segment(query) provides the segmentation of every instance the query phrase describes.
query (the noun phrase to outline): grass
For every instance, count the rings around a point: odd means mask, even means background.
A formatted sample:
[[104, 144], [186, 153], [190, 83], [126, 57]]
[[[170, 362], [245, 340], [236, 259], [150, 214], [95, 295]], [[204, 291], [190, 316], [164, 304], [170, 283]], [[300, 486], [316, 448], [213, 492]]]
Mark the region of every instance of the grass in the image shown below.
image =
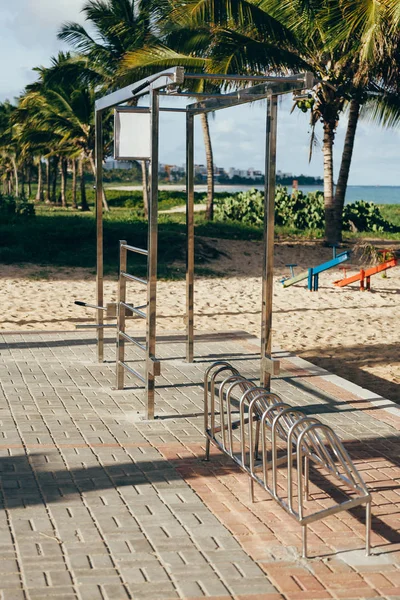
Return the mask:
[[[4, 216], [0, 222], [0, 263], [14, 264], [31, 263], [44, 267], [84, 267], [96, 270], [96, 252], [95, 248], [96, 230], [95, 215], [93, 204], [89, 213], [56, 206], [39, 204], [36, 208], [36, 216], [31, 218], [15, 217], [7, 220]], [[142, 215], [141, 192], [108, 191], [108, 199], [112, 210], [104, 215], [104, 266], [106, 274], [117, 275], [119, 240], [124, 239], [136, 246], [147, 247], [147, 225]], [[256, 241], [263, 239], [263, 228], [231, 222], [207, 222], [203, 213], [195, 212], [196, 240], [195, 248], [197, 272], [203, 275], [216, 275], [209, 265], [219, 254], [210, 238]], [[183, 212], [159, 215], [159, 274], [160, 278], [177, 279], [183, 278], [186, 246], [186, 218]], [[278, 239], [314, 240], [323, 238], [323, 230], [304, 231], [286, 227], [276, 227], [275, 232]], [[160, 209], [164, 210], [185, 203], [185, 194], [181, 192], [160, 192]], [[365, 234], [344, 232], [344, 241], [374, 238], [400, 241], [400, 233], [376, 234]], [[380, 205], [382, 215], [400, 228], [400, 205]], [[130, 269], [139, 276], [144, 276], [146, 271], [146, 259], [138, 255], [130, 255]], [[94, 202], [94, 190], [88, 187], [88, 201]], [[204, 202], [204, 194], [197, 194], [196, 201]]]

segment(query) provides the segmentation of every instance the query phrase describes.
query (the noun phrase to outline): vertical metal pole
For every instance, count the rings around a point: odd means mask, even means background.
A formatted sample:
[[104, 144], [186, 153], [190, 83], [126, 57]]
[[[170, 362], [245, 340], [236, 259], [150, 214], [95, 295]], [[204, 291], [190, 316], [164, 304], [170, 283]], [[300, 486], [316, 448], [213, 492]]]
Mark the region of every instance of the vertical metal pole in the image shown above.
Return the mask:
[[272, 342], [272, 309], [273, 287], [274, 241], [274, 220], [275, 198], [276, 152], [277, 128], [277, 95], [272, 95], [267, 102], [266, 158], [265, 175], [264, 206], [264, 249], [262, 283], [262, 308], [261, 357], [261, 365], [260, 384], [270, 391], [270, 385], [271, 375], [266, 366], [264, 358], [271, 358]]
[[[96, 175], [96, 248], [97, 252], [96, 287], [96, 302], [97, 306], [104, 306], [104, 279], [103, 256], [103, 160], [103, 140], [102, 111], [98, 110], [95, 113], [95, 153]], [[104, 329], [102, 326], [104, 323], [104, 314], [102, 309], [97, 309], [97, 343], [98, 361], [103, 363], [104, 357]]]
[[369, 501], [366, 505], [366, 556], [370, 556], [371, 552], [371, 501]]
[[120, 332], [125, 333], [125, 327], [126, 311], [125, 307], [121, 305], [121, 302], [126, 303], [126, 278], [121, 276], [121, 272], [127, 272], [127, 249], [122, 246], [128, 243], [124, 240], [120, 240], [119, 259], [119, 272], [118, 287], [117, 310], [117, 341], [116, 370], [116, 388], [119, 390], [124, 388], [124, 376], [125, 370], [121, 363], [125, 362], [125, 339], [120, 334]]
[[194, 116], [191, 114], [187, 114], [186, 121], [186, 180], [187, 190], [186, 213], [187, 242], [186, 265], [186, 332], [187, 336], [186, 343], [186, 358], [187, 362], [193, 362], [194, 356], [194, 264], [195, 260], [194, 251]]
[[156, 304], [157, 270], [158, 226], [158, 157], [159, 135], [159, 99], [158, 90], [151, 89], [150, 94], [151, 131], [150, 194], [148, 225], [148, 262], [147, 269], [148, 273], [147, 280], [147, 311], [146, 344], [147, 349], [146, 366], [146, 400], [145, 419], [154, 419], [155, 389], [155, 377], [151, 368], [151, 361], [155, 358], [156, 346]]

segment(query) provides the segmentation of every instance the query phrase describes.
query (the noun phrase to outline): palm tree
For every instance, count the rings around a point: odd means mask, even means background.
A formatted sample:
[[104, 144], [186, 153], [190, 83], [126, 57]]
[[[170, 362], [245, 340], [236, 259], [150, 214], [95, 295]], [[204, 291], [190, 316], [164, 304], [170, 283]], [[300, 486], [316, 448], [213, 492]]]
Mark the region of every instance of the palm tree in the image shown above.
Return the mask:
[[[120, 81], [116, 75], [117, 69], [122, 58], [128, 50], [142, 47], [146, 40], [152, 37], [154, 19], [158, 17], [163, 5], [163, 1], [121, 0], [87, 0], [82, 10], [91, 29], [93, 34], [78, 23], [69, 22], [64, 24], [59, 31], [58, 37], [70, 44], [78, 54], [78, 60], [83, 67], [82, 58], [86, 60], [84, 71], [87, 77], [104, 91], [111, 91], [120, 85]], [[143, 197], [146, 216], [148, 212], [148, 174], [146, 161], [142, 161]]]
[[16, 197], [20, 196], [18, 164], [17, 163], [20, 149], [19, 140], [19, 134], [17, 125], [13, 121], [12, 117], [16, 109], [17, 108], [8, 101], [6, 101], [0, 105], [0, 150], [3, 156], [3, 160], [11, 165], [14, 179], [14, 185], [12, 188]]
[[[40, 68], [36, 69], [39, 74], [39, 81], [29, 86], [24, 97], [20, 101], [21, 114], [28, 114], [28, 124], [25, 135], [28, 140], [41, 138], [52, 148], [46, 157], [49, 170], [51, 157], [57, 157], [57, 164], [60, 157], [79, 158], [82, 166], [79, 172], [84, 173], [83, 168], [84, 163], [88, 162], [95, 175], [94, 148], [95, 144], [94, 117], [95, 90], [93, 86], [71, 76], [69, 61], [71, 55], [60, 53], [57, 58], [52, 59], [52, 65], [51, 69]], [[110, 121], [105, 120], [105, 132], [107, 137], [109, 131], [108, 125]], [[105, 196], [103, 196], [104, 209], [109, 210]], [[86, 208], [85, 198], [81, 201]]]
[[[212, 30], [213, 36], [207, 55], [207, 71], [212, 72], [264, 73], [292, 69], [305, 69], [313, 72], [320, 81], [315, 88], [311, 112], [311, 122], [313, 133], [317, 122], [323, 122], [324, 188], [326, 225], [325, 234], [328, 243], [341, 241], [341, 229], [342, 209], [350, 164], [351, 152], [360, 107], [365, 98], [364, 94], [369, 77], [360, 77], [360, 40], [358, 35], [344, 35], [337, 26], [344, 23], [346, 3], [340, 2], [290, 0], [187, 0], [178, 4], [172, 13], [182, 26], [194, 28], [207, 22]], [[337, 193], [334, 195], [333, 174], [333, 148], [337, 126], [341, 114], [350, 101], [351, 107], [344, 156], [339, 176]]]

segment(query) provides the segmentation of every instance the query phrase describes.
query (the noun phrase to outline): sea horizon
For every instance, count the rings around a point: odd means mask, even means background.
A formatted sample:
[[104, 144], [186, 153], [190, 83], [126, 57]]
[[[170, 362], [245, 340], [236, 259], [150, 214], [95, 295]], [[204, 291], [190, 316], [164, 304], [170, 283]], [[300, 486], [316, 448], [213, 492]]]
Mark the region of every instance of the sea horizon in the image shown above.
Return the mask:
[[[347, 188], [345, 203], [350, 203], [361, 200], [378, 204], [400, 204], [400, 186], [375, 185], [371, 186], [365, 185], [349, 185]], [[258, 184], [235, 185], [223, 184], [215, 184], [215, 192], [228, 192], [235, 193], [245, 191], [254, 188], [259, 190], [263, 190], [265, 186]], [[125, 191], [130, 191], [141, 190], [143, 186], [137, 185], [112, 185], [105, 185], [109, 189]], [[158, 190], [173, 191], [185, 191], [186, 188], [184, 184], [161, 184]], [[304, 185], [304, 186], [299, 185], [298, 189], [305, 193], [323, 191], [323, 185]], [[207, 187], [204, 183], [193, 186], [196, 192], [203, 193], [207, 191]], [[291, 185], [285, 186], [290, 194], [293, 189]]]

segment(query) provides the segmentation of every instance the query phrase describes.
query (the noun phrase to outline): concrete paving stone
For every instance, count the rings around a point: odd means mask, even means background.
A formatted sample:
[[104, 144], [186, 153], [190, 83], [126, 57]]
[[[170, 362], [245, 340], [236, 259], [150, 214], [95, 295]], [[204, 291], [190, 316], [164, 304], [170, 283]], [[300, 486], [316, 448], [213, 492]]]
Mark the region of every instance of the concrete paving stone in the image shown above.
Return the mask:
[[147, 582], [142, 584], [130, 584], [129, 586], [132, 596], [135, 600], [172, 600], [179, 597], [175, 587], [171, 582], [165, 582], [159, 583]]
[[1, 573], [0, 586], [0, 590], [9, 589], [13, 589], [21, 585], [21, 576], [19, 572], [11, 573], [3, 573], [0, 564]]
[[106, 584], [101, 586], [101, 588], [104, 600], [124, 600], [132, 597], [127, 590], [127, 586], [120, 584]]
[[73, 586], [64, 586], [55, 588], [53, 587], [45, 589], [45, 588], [36, 588], [29, 589], [29, 598], [39, 600], [46, 598], [57, 598], [57, 600], [74, 600], [78, 597]]
[[204, 597], [203, 589], [202, 588], [197, 581], [191, 581], [193, 580], [186, 581], [178, 581], [176, 585], [177, 589], [180, 594], [182, 598], [196, 598], [196, 599]]
[[1, 595], [1, 600], [26, 600], [26, 597], [25, 592], [22, 588], [18, 587], [14, 587], [16, 588], [5, 589], [1, 589], [0, 587]]

